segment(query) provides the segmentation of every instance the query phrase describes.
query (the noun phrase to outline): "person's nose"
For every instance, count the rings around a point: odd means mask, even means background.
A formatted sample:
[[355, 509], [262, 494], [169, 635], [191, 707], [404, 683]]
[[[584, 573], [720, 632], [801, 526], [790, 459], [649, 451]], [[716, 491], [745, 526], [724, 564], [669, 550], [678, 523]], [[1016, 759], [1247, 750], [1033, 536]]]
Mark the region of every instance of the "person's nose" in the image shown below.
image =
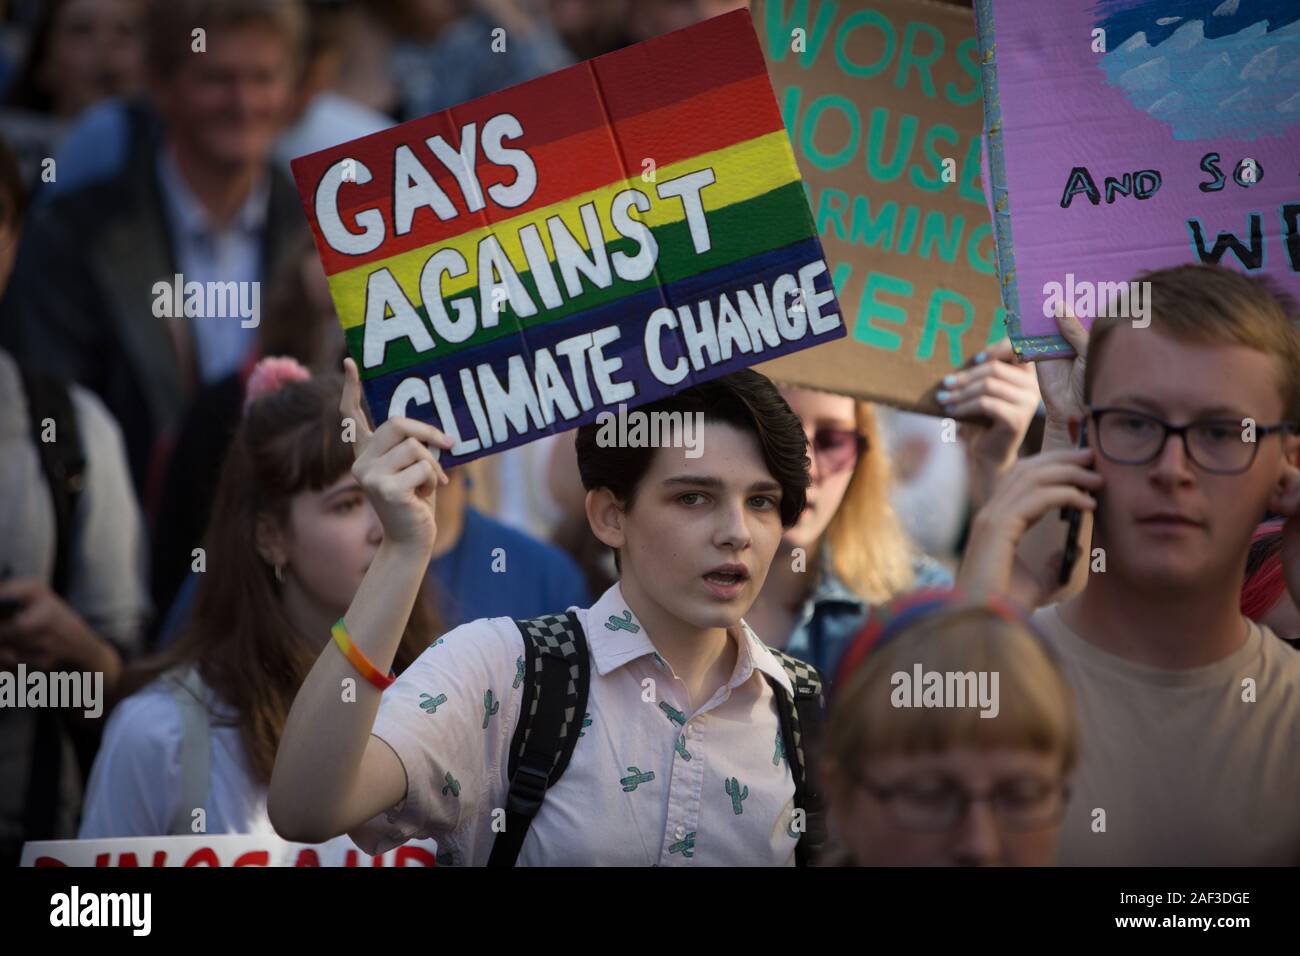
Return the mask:
[[1191, 482], [1194, 478], [1191, 461], [1187, 453], [1185, 437], [1170, 433], [1167, 438], [1164, 445], [1156, 459], [1149, 465], [1152, 481], [1165, 486], [1172, 486]]
[[744, 501], [733, 501], [722, 503], [717, 512], [717, 523], [715, 531], [715, 543], [720, 547], [732, 550], [740, 550], [749, 545], [750, 535]]
[[964, 819], [959, 823], [952, 846], [953, 863], [968, 866], [986, 866], [996, 864], [1001, 858], [1001, 837], [992, 807], [987, 800], [975, 800], [969, 805]]

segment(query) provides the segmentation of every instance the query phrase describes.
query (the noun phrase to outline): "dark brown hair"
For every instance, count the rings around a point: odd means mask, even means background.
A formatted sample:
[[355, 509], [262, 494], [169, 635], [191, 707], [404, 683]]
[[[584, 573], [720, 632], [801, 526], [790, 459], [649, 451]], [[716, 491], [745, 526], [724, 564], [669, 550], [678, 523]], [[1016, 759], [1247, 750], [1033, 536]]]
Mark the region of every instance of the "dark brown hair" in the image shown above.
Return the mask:
[[[337, 403], [342, 389], [342, 376], [326, 375], [288, 384], [254, 401], [241, 421], [224, 464], [204, 544], [208, 570], [201, 575], [190, 626], [171, 649], [130, 669], [123, 679], [121, 695], [127, 694], [174, 668], [195, 664], [206, 685], [237, 712], [241, 738], [253, 778], [269, 784], [277, 746], [293, 700], [317, 656], [287, 618], [273, 570], [257, 553], [255, 532], [259, 516], [268, 515], [287, 528], [291, 498], [300, 491], [325, 489], [350, 470], [353, 460], [352, 447], [343, 440]], [[432, 585], [427, 575], [397, 650], [394, 670], [403, 671], [442, 629], [434, 609]]]
[[[637, 408], [647, 414], [659, 412], [703, 413], [706, 422], [727, 424], [756, 435], [767, 470], [782, 488], [780, 511], [783, 527], [793, 527], [806, 504], [810, 465], [807, 453], [807, 439], [801, 422], [769, 378], [749, 368], [684, 389], [668, 397]], [[596, 439], [600, 427], [594, 423], [579, 427], [575, 443], [580, 476], [585, 489], [607, 488], [630, 510], [639, 484], [650, 467], [656, 447], [599, 446]]]
[[[324, 317], [307, 308], [309, 295], [304, 278], [304, 267], [320, 268], [313, 237], [309, 230], [303, 229], [288, 243], [269, 285], [266, 307], [258, 332], [258, 352], [264, 356], [288, 356], [313, 369], [324, 363], [323, 371], [335, 371], [341, 368], [346, 352], [345, 341], [339, 333], [337, 316]], [[338, 354], [327, 359], [323, 357], [323, 346], [331, 337], [339, 341]]]
[[20, 227], [26, 215], [27, 201], [27, 193], [16, 156], [5, 140], [0, 136], [0, 225]]

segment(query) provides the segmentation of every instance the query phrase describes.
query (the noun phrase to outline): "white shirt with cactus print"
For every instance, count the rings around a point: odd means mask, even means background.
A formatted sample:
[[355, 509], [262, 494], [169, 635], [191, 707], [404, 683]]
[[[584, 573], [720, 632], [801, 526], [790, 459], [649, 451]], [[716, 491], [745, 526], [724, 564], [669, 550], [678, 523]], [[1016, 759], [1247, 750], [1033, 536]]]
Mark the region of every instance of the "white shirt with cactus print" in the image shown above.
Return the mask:
[[[685, 686], [656, 651], [615, 584], [589, 609], [573, 608], [585, 632], [591, 656], [591, 686], [581, 734], [566, 772], [548, 793], [519, 854], [519, 865], [792, 865], [801, 822], [794, 812], [794, 783], [780, 738], [775, 696], [764, 674], [770, 675], [789, 691], [790, 682], [781, 664], [743, 622], [729, 633], [738, 648], [735, 669], [727, 683], [694, 713], [689, 713]], [[506, 814], [508, 750], [523, 698], [523, 638], [510, 618], [479, 619], [452, 630], [430, 648], [384, 693], [372, 732], [392, 747], [406, 770], [409, 791], [402, 803], [352, 833], [367, 852], [380, 852], [416, 837], [436, 838], [442, 861], [462, 865], [484, 865]]]

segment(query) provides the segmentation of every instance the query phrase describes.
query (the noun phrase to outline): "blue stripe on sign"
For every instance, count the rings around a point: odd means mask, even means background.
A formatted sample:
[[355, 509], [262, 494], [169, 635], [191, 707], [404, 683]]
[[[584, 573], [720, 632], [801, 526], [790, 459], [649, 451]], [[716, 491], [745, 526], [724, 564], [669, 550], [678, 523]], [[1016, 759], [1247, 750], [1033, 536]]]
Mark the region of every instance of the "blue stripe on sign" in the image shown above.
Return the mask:
[[[385, 420], [394, 391], [410, 378], [427, 383], [431, 376], [441, 375], [455, 423], [450, 428], [443, 424], [433, 404], [408, 403], [406, 415], [430, 422], [466, 442], [459, 454], [443, 453], [443, 463], [453, 465], [594, 421], [601, 410], [616, 408], [618, 401], [607, 404], [600, 398], [585, 354], [578, 367], [595, 405], [583, 411], [571, 361], [553, 350], [558, 342], [602, 331], [611, 340], [600, 349], [606, 363], [621, 361], [621, 366], [609, 373], [614, 382], [632, 383], [631, 395], [621, 399], [629, 408], [655, 400], [694, 384], [842, 336], [847, 332], [843, 321], [827, 332], [772, 346], [764, 343], [761, 353], [735, 351], [729, 360], [693, 370], [677, 385], [664, 384], [651, 373], [643, 348], [645, 325], [655, 309], [689, 307], [698, 320], [700, 301], [710, 302], [716, 326], [719, 298], [726, 294], [734, 307], [738, 290], [752, 295], [759, 284], [770, 295], [773, 283], [782, 275], [795, 275], [799, 269], [823, 259], [820, 244], [815, 237], [596, 307], [547, 325], [527, 329], [522, 336], [497, 340], [451, 356], [401, 370], [364, 383], [367, 400], [377, 422]], [[557, 401], [552, 425], [536, 424], [545, 415], [527, 415], [527, 405], [517, 405], [512, 391], [510, 401], [485, 402], [479, 390], [479, 366], [487, 365], [503, 389], [508, 390], [512, 356], [517, 375], [524, 369], [530, 394], [536, 381], [537, 353], [544, 350], [553, 357], [556, 370], [576, 408], [566, 409]], [[665, 330], [660, 339], [662, 363], [670, 369], [689, 352], [680, 328]], [[479, 401], [471, 402], [462, 386], [461, 369], [471, 369]], [[830, 271], [824, 268], [813, 282], [817, 293], [833, 291]], [[840, 311], [834, 298], [820, 310], [824, 315]], [[492, 419], [507, 435], [502, 442], [492, 434]], [[484, 433], [492, 445], [467, 447]], [[511, 423], [502, 411], [509, 405], [519, 419]]]

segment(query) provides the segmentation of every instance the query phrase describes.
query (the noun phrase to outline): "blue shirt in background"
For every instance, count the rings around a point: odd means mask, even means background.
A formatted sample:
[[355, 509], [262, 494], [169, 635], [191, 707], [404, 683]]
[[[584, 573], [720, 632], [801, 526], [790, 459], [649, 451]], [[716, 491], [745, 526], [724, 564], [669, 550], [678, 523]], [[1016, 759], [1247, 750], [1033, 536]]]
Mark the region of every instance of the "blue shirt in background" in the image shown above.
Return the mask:
[[[439, 585], [441, 616], [448, 629], [478, 618], [505, 616], [524, 618], [566, 611], [570, 606], [589, 607], [592, 602], [584, 576], [575, 561], [562, 549], [534, 538], [471, 508], [466, 508], [463, 531], [455, 547], [430, 563], [430, 571]], [[494, 565], [505, 570], [493, 571]]]
[[[467, 506], [461, 535], [453, 549], [430, 563], [429, 571], [438, 586], [439, 610], [446, 631], [474, 619], [497, 617], [528, 618], [565, 611], [571, 606], [588, 607], [592, 603], [585, 578], [574, 560], [562, 548], [538, 540]], [[189, 622], [199, 576], [192, 572], [186, 579], [171, 606], [159, 636], [158, 649], [169, 646]], [[504, 570], [492, 571], [494, 564]]]

